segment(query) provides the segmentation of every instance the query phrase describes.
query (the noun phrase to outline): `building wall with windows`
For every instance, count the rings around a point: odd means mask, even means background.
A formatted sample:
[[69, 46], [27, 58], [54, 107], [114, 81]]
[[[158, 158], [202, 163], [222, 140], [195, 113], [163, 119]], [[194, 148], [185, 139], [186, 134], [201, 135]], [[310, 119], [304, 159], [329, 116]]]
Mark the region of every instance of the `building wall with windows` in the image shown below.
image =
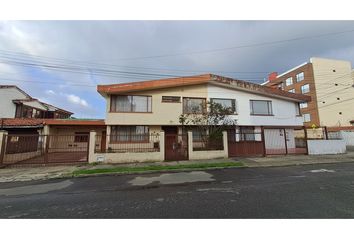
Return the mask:
[[311, 63], [303, 64], [296, 68], [277, 76], [276, 80], [271, 81], [266, 85], [275, 87], [280, 88], [285, 91], [311, 96], [311, 101], [301, 104], [300, 105], [300, 110], [305, 126], [311, 126], [314, 124], [319, 127], [320, 123], [318, 109], [318, 104], [316, 100], [317, 96], [315, 91], [316, 87], [314, 80], [312, 64]]
[[[115, 111], [111, 111], [111, 104], [112, 106], [110, 95], [106, 96], [107, 105], [106, 103], [107, 108], [106, 123], [108, 125], [117, 125], [115, 124], [125, 125], [180, 125], [179, 121], [179, 117], [183, 112], [183, 98], [207, 98], [207, 85], [195, 85], [193, 86], [189, 86], [174, 88], [170, 88], [158, 90], [144, 91], [139, 91], [128, 95], [151, 96], [151, 111], [139, 112], [123, 112], [118, 109]], [[162, 96], [175, 96], [180, 97], [180, 100], [176, 102], [163, 102]]]
[[[236, 114], [232, 116], [237, 120], [237, 125], [264, 126], [295, 126], [302, 125], [302, 118], [296, 114], [297, 103], [276, 98], [268, 97], [241, 91], [236, 91], [231, 89], [218, 87], [219, 86], [211, 86], [211, 84], [208, 88], [208, 98], [215, 98], [236, 99]], [[270, 101], [272, 110], [268, 112], [251, 113], [251, 101]], [[261, 104], [259, 108], [263, 108]]]
[[[298, 103], [273, 97], [268, 97], [248, 92], [207, 84], [203, 84], [193, 86], [164, 89], [159, 90], [135, 92], [130, 95], [137, 96], [148, 96], [149, 100], [144, 101], [151, 102], [151, 106], [145, 107], [145, 102], [136, 103], [142, 107], [128, 106], [132, 103], [124, 98], [106, 97], [107, 105], [107, 115], [105, 121], [107, 125], [156, 126], [149, 128], [159, 131], [161, 126], [180, 125], [179, 120], [180, 115], [188, 109], [198, 106], [203, 102], [210, 101], [214, 101], [229, 107], [234, 108], [234, 114], [229, 116], [237, 120], [237, 125], [264, 126], [302, 126], [302, 118], [299, 114], [298, 109]], [[165, 96], [180, 97], [178, 102], [176, 98], [172, 99], [170, 98], [166, 99]], [[145, 112], [134, 112], [135, 109], [143, 110]], [[118, 102], [112, 104], [112, 100], [117, 99]], [[120, 101], [126, 102], [128, 104], [121, 104]], [[140, 128], [135, 131], [140, 131]]]
[[301, 104], [301, 110], [304, 120], [304, 125], [309, 126], [315, 125], [318, 126], [348, 126], [354, 118], [354, 111], [352, 110], [354, 105], [354, 83], [353, 70], [350, 62], [348, 61], [320, 58], [311, 58], [309, 62], [301, 65], [282, 74], [277, 76], [274, 80], [267, 82], [266, 85], [283, 89], [285, 91], [296, 93], [302, 93], [311, 96], [311, 101], [307, 103]]

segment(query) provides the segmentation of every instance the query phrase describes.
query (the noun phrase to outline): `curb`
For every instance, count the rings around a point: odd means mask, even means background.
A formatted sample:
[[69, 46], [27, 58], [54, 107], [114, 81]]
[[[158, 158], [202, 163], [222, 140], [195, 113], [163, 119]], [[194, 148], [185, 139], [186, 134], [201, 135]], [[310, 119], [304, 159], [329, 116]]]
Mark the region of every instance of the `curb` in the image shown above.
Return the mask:
[[310, 165], [327, 164], [333, 164], [350, 163], [354, 163], [354, 160], [350, 160], [348, 161], [329, 162], [319, 162], [301, 163], [291, 163], [280, 165], [250, 165], [247, 163], [243, 162], [244, 166], [250, 168], [254, 168], [277, 167], [282, 167], [295, 166]]
[[201, 171], [216, 170], [225, 169], [248, 168], [248, 166], [243, 165], [245, 166], [238, 166], [220, 167], [200, 168], [196, 168], [190, 169], [188, 168], [168, 170], [152, 170], [137, 172], [119, 172], [103, 173], [85, 174], [75, 175], [63, 176], [64, 179], [64, 177], [73, 178], [85, 178], [90, 177], [109, 176], [113, 176], [132, 175], [145, 175], [155, 173], [175, 173], [182, 172]]

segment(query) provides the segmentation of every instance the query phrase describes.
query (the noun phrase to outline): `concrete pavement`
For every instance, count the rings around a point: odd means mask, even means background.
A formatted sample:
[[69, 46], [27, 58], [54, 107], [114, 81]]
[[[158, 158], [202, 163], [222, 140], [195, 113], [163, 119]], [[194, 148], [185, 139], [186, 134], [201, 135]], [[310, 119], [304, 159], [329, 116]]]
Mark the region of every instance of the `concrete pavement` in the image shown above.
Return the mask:
[[342, 163], [338, 164], [324, 164], [293, 166], [287, 167], [224, 169], [205, 171], [190, 175], [187, 182], [180, 179], [179, 173], [173, 173], [167, 178], [162, 173], [144, 174], [144, 184], [133, 185], [142, 175], [107, 176], [39, 181], [4, 183], [0, 184], [0, 218], [354, 218], [354, 212], [354, 163]]
[[354, 162], [354, 152], [350, 151], [348, 153], [337, 155], [319, 155], [315, 156], [305, 155], [270, 156], [263, 158], [264, 157], [254, 158], [220, 159], [189, 161], [164, 162], [150, 163], [137, 163], [113, 165], [102, 164], [96, 165], [90, 165], [90, 164], [74, 166], [32, 167], [21, 167], [0, 169], [0, 183], [5, 182], [28, 181], [35, 180], [52, 179], [66, 177], [71, 177], [73, 171], [80, 169], [112, 168], [118, 166], [128, 166], [132, 167], [136, 166], [159, 165], [180, 165], [200, 163], [230, 162], [236, 161], [240, 161], [245, 164], [246, 167], [275, 167], [282, 166], [301, 165], [327, 163], [331, 163]]
[[290, 155], [282, 156], [284, 155], [255, 158], [242, 158], [238, 160], [244, 163], [248, 167], [271, 167], [288, 166], [297, 165], [318, 164], [337, 163], [354, 162], [354, 152], [350, 151], [345, 154], [331, 155]]

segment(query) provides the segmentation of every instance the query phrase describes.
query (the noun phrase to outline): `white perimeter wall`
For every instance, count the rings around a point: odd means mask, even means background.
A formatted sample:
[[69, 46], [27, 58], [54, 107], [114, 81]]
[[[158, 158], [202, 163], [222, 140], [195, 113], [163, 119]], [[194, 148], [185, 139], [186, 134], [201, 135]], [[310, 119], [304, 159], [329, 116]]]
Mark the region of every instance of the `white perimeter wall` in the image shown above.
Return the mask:
[[347, 146], [354, 146], [354, 132], [351, 132], [341, 131], [341, 136], [342, 138], [345, 142]]
[[[217, 98], [236, 99], [236, 106], [238, 115], [234, 115], [234, 118], [237, 119], [237, 124], [240, 125], [267, 126], [303, 126], [302, 117], [297, 117], [296, 114], [295, 102], [288, 101], [280, 99], [262, 96], [246, 92], [234, 90], [217, 86], [211, 85], [209, 84], [207, 89], [208, 93], [208, 98]], [[250, 116], [250, 100], [268, 100], [272, 101], [273, 112], [274, 116]]]
[[308, 154], [311, 155], [331, 154], [341, 154], [346, 152], [346, 148], [345, 141], [341, 140], [308, 140]]

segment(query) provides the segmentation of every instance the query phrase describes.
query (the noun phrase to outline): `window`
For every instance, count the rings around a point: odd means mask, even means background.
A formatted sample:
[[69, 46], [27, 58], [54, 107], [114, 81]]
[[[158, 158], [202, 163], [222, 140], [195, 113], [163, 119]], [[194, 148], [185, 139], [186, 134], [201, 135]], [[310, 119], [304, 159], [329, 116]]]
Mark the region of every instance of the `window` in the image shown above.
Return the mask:
[[35, 118], [41, 118], [42, 114], [42, 112], [40, 110], [34, 109], [32, 111], [32, 116], [30, 117]]
[[288, 92], [295, 93], [295, 89], [291, 89], [289, 90], [288, 91]]
[[271, 115], [273, 114], [272, 109], [272, 103], [271, 101], [259, 100], [250, 100], [251, 115]]
[[299, 103], [295, 103], [295, 106], [296, 116], [300, 116], [301, 115], [300, 110], [300, 104]]
[[206, 105], [206, 99], [204, 98], [183, 98], [183, 113], [202, 113], [205, 111]]
[[182, 102], [181, 101], [181, 97], [177, 96], [162, 96], [162, 102], [178, 103]]
[[302, 94], [307, 93], [311, 90], [310, 89], [309, 84], [304, 84], [306, 85], [301, 86], [301, 92]]
[[236, 113], [236, 100], [234, 99], [224, 99], [216, 98], [212, 98], [209, 100], [213, 103], [216, 103], [221, 105], [222, 107], [226, 109], [231, 109], [229, 110], [233, 113]]
[[75, 132], [74, 142], [88, 142], [89, 134], [89, 132]]
[[302, 102], [301, 104], [300, 102], [300, 107], [301, 109], [306, 108], [308, 107], [308, 103], [306, 102]]
[[296, 81], [299, 82], [304, 80], [304, 72], [300, 72], [302, 73], [298, 73], [296, 76]]
[[149, 128], [146, 126], [111, 126], [111, 132], [110, 141], [113, 142], [148, 142], [149, 140]]
[[303, 115], [303, 122], [310, 122], [311, 120], [311, 115], [308, 113], [304, 114]]
[[286, 86], [292, 85], [293, 83], [293, 79], [294, 78], [291, 77], [287, 78], [285, 82]]
[[192, 131], [193, 141], [198, 142], [199, 140], [199, 142], [203, 141], [203, 136], [204, 138], [207, 134], [206, 129], [192, 129]]
[[25, 106], [24, 105], [23, 110], [22, 117], [25, 118], [30, 118], [32, 117], [32, 113], [33, 109]]
[[278, 89], [284, 90], [284, 83], [283, 82], [279, 84], [278, 85]]
[[138, 96], [112, 95], [111, 98], [111, 111], [114, 112], [151, 112], [151, 96]]
[[255, 141], [255, 131], [254, 127], [240, 127], [240, 140], [243, 141]]

